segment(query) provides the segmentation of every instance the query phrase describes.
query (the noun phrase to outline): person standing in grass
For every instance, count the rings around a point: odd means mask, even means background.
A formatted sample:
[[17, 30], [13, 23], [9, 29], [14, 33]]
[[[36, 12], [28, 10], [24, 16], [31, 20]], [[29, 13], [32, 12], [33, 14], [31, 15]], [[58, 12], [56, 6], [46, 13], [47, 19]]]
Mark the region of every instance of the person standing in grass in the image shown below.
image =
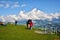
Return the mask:
[[60, 25], [57, 29], [57, 37], [58, 35], [60, 40]]
[[30, 23], [29, 21], [30, 29], [32, 29], [33, 24], [32, 20]]
[[15, 20], [15, 25], [17, 25], [17, 20]]
[[30, 18], [27, 22], [27, 29], [32, 29], [33, 23], [31, 19]]

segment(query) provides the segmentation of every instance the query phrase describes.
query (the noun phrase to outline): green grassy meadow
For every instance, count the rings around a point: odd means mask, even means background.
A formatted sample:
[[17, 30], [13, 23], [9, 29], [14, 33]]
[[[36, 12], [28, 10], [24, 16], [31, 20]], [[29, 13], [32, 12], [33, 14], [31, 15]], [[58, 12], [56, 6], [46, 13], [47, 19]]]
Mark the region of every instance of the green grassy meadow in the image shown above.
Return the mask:
[[30, 30], [26, 29], [26, 26], [24, 25], [16, 25], [16, 26], [13, 24], [7, 24], [7, 26], [0, 26], [0, 40], [58, 40], [58, 36], [54, 34], [38, 34], [34, 32], [36, 30], [38, 29], [34, 29]]

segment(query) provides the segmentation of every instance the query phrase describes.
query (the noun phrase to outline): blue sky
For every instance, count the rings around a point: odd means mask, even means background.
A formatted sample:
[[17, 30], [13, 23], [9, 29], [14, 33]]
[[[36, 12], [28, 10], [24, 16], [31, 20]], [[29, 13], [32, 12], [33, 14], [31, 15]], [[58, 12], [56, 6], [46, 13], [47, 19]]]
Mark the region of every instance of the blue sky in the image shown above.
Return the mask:
[[0, 15], [4, 15], [2, 16], [13, 14], [19, 15], [17, 14], [22, 10], [26, 12], [28, 12], [32, 10], [34, 8], [36, 8], [44, 12], [49, 14], [50, 13], [56, 13], [56, 12], [60, 13], [60, 0], [0, 0]]

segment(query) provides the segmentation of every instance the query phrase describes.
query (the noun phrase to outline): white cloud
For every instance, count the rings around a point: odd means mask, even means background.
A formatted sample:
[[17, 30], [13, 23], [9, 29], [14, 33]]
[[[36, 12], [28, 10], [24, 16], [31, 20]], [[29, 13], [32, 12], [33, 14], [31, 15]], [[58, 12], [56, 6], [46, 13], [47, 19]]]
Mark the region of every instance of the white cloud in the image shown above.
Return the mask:
[[21, 7], [25, 7], [26, 5], [27, 4], [22, 4]]
[[[27, 5], [25, 4], [21, 4], [20, 6], [19, 2], [15, 2], [7, 1], [0, 1], [2, 4], [0, 4], [0, 7], [6, 8], [10, 8], [8, 7], [13, 8], [24, 7]], [[11, 5], [11, 3], [12, 3], [12, 4]]]
[[11, 7], [13, 8], [17, 8], [21, 6], [17, 4], [16, 4], [15, 4]]
[[50, 14], [53, 18], [59, 19], [60, 13], [58, 13], [52, 14], [54, 13]]
[[20, 17], [20, 19], [28, 19], [29, 18], [27, 14], [26, 15], [24, 11], [20, 11], [19, 15]]
[[0, 4], [0, 7], [4, 7], [4, 5], [2, 4]]
[[0, 7], [7, 8], [11, 7], [10, 6], [10, 4], [8, 3], [4, 4], [0, 4]]
[[[0, 7], [6, 8], [10, 8], [8, 7], [12, 8], [16, 8], [20, 7], [20, 6], [18, 2], [14, 2], [6, 1], [1, 1], [2, 4], [0, 4]], [[11, 5], [11, 3], [12, 3], [12, 4]]]
[[18, 2], [16, 2], [10, 7], [12, 8], [16, 8], [20, 7], [20, 6]]
[[0, 16], [0, 21], [5, 22], [6, 21], [4, 17], [5, 16]]
[[7, 8], [10, 6], [8, 2], [8, 1], [1, 0], [0, 2], [0, 4], [1, 2], [0, 7]]
[[19, 2], [17, 2], [13, 3], [14, 4], [10, 7], [12, 8], [16, 8], [20, 7]]
[[9, 8], [10, 6], [10, 4], [8, 3], [6, 3], [4, 8]]
[[9, 15], [5, 17], [5, 20], [8, 22], [16, 22], [14, 21], [18, 19], [16, 15]]
[[14, 6], [13, 4], [11, 8], [13, 8], [24, 7], [27, 5], [25, 4], [19, 5], [18, 2], [14, 4]]

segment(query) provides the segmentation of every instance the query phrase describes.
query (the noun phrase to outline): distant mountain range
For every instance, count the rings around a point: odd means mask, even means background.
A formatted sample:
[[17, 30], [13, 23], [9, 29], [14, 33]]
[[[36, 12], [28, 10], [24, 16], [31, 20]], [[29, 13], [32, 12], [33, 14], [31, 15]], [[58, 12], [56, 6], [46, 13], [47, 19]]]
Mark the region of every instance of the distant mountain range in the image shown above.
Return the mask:
[[32, 19], [35, 24], [38, 25], [39, 24], [40, 25], [44, 25], [49, 23], [53, 23], [60, 24], [60, 13], [51, 13], [49, 14], [45, 13], [42, 11], [35, 8], [33, 9], [31, 9], [33, 10], [29, 12], [19, 11], [21, 12], [17, 15], [10, 15], [4, 16], [0, 16], [0, 21], [5, 22], [10, 22], [14, 23], [16, 19], [18, 21], [18, 25], [20, 23], [21, 24], [25, 24], [28, 19]]

